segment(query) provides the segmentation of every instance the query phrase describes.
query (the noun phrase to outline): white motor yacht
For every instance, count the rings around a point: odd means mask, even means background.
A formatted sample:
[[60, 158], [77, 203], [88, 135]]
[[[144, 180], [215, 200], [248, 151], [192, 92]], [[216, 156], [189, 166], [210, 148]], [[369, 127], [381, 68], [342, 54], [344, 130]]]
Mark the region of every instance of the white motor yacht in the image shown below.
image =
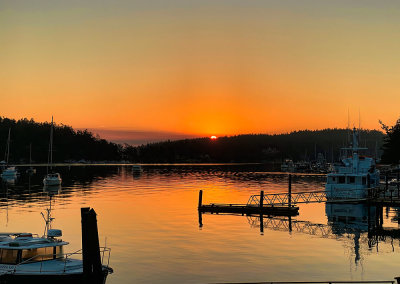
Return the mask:
[[379, 186], [380, 175], [379, 170], [376, 169], [375, 161], [373, 158], [360, 155], [359, 152], [362, 150], [367, 150], [367, 148], [359, 147], [359, 136], [358, 132], [354, 127], [353, 131], [352, 144], [349, 148], [342, 148], [345, 150], [350, 151], [351, 155], [343, 159], [339, 165], [335, 165], [333, 171], [327, 175], [327, 182], [325, 188], [328, 200], [339, 199], [363, 199], [367, 197], [369, 188], [374, 188]]

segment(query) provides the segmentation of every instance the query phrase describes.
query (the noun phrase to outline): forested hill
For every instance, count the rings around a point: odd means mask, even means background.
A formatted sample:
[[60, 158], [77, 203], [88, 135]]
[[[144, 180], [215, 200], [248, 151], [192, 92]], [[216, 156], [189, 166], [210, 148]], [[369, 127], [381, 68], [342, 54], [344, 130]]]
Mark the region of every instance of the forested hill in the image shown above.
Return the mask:
[[[116, 144], [102, 139], [87, 131], [77, 131], [69, 126], [56, 124], [54, 127], [53, 162], [66, 162], [83, 160], [90, 161], [118, 161], [125, 160], [133, 162], [152, 163], [216, 162], [279, 162], [286, 158], [290, 158], [296, 161], [303, 160], [315, 160], [316, 154], [322, 153], [327, 160], [338, 160], [340, 153], [340, 148], [347, 146], [349, 131], [345, 129], [330, 129], [314, 131], [298, 131], [287, 134], [273, 135], [258, 134], [252, 135], [241, 135], [229, 137], [220, 137], [214, 141], [209, 138], [203, 138], [161, 142], [149, 144], [137, 147]], [[50, 130], [51, 126], [49, 122], [39, 123], [29, 119], [15, 120], [0, 117], [0, 161], [4, 159], [8, 130], [11, 128], [10, 163], [24, 163], [29, 161], [29, 145], [32, 144], [32, 160], [36, 163], [47, 163]], [[369, 148], [368, 155], [373, 156], [382, 146], [384, 134], [378, 131], [361, 131], [360, 138], [360, 144]]]
[[[47, 162], [51, 124], [47, 122], [43, 123], [39, 123], [29, 119], [14, 120], [0, 117], [0, 161], [5, 159], [5, 152], [9, 129], [11, 129], [10, 158], [9, 159], [10, 163], [20, 163], [29, 162], [29, 152], [30, 144], [32, 144], [32, 160], [36, 163], [43, 163]], [[93, 161], [119, 161], [121, 158], [121, 146], [96, 137], [91, 133], [87, 131], [75, 131], [71, 126], [62, 125], [54, 125], [53, 162], [78, 161], [82, 159]]]
[[[343, 129], [327, 129], [315, 131], [298, 131], [287, 134], [271, 135], [260, 134], [252, 135], [241, 135], [230, 137], [221, 137], [215, 140], [208, 138], [193, 139], [155, 143], [137, 147], [131, 147], [127, 148], [125, 153], [130, 160], [141, 162], [166, 162], [170, 163], [189, 162], [269, 162], [274, 161], [279, 162], [287, 158], [297, 161], [302, 160], [310, 161], [315, 159], [318, 153], [322, 153], [328, 162], [332, 160], [337, 161], [340, 156], [340, 148], [348, 146], [349, 130]], [[384, 134], [379, 131], [362, 130], [360, 134], [360, 145], [370, 148], [365, 154], [375, 157], [376, 153], [380, 154]]]

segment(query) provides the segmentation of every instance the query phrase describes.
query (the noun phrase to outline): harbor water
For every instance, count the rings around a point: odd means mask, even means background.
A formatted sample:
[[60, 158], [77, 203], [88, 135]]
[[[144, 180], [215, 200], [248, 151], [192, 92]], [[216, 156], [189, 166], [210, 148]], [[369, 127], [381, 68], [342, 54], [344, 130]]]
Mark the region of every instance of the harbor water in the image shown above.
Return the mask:
[[[63, 230], [63, 240], [70, 242], [64, 252], [73, 252], [81, 248], [81, 230], [80, 207], [93, 207], [98, 214], [100, 244], [112, 247], [110, 265], [115, 271], [107, 278], [107, 283], [195, 283], [285, 281], [391, 280], [400, 274], [400, 239], [396, 233], [399, 228], [398, 208], [369, 208], [365, 205], [340, 205], [320, 203], [300, 204], [300, 214], [289, 221], [284, 217], [264, 218], [262, 227], [258, 216], [203, 214], [201, 227], [197, 210], [199, 189], [203, 190], [203, 203], [246, 203], [251, 194], [287, 192], [288, 174], [275, 172], [261, 165], [144, 165], [141, 172], [132, 171], [132, 166], [81, 165], [57, 167], [63, 179], [61, 190], [49, 192], [43, 189], [43, 178], [46, 172], [46, 167], [37, 167], [37, 173], [32, 175], [25, 174], [25, 168], [20, 168], [21, 175], [16, 181], [2, 182], [0, 194], [0, 224], [2, 232], [27, 232], [43, 234], [44, 222], [40, 214], [48, 207], [51, 195], [54, 221], [52, 227]], [[325, 177], [293, 175], [292, 192], [309, 191], [320, 191], [324, 189]], [[373, 227], [380, 215], [381, 226], [378, 233]]]

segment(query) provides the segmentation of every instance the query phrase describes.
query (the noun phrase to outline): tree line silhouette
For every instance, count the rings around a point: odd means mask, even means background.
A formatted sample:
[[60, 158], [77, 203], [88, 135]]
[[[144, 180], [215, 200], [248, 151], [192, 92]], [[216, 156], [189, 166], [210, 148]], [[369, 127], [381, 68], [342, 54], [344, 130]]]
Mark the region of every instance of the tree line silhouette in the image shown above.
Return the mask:
[[[348, 146], [351, 132], [346, 129], [325, 129], [323, 130], [309, 130], [297, 131], [286, 134], [269, 135], [265, 134], [256, 134], [240, 135], [228, 137], [220, 137], [215, 140], [208, 138], [189, 139], [185, 140], [160, 142], [134, 147], [129, 146], [125, 148], [125, 154], [129, 160], [154, 163], [159, 162], [171, 163], [192, 162], [280, 162], [287, 158], [297, 161], [311, 161], [315, 160], [320, 152], [328, 162], [339, 161], [341, 154], [341, 148]], [[379, 158], [382, 144], [383, 133], [375, 130], [360, 130], [360, 144], [369, 148], [365, 154]]]
[[[36, 163], [46, 163], [48, 159], [48, 154], [51, 124], [47, 122], [42, 123], [36, 122], [32, 119], [29, 120], [25, 118], [17, 121], [12, 119], [4, 118], [0, 118], [0, 160], [6, 159], [1, 156], [5, 152], [9, 129], [11, 129], [10, 155], [9, 159], [10, 163], [24, 163], [29, 162], [30, 143], [32, 146], [32, 160]], [[95, 136], [87, 130], [81, 131], [75, 131], [72, 127], [61, 124], [61, 125], [54, 124], [53, 147], [53, 162], [63, 162], [84, 160], [97, 161], [120, 161], [122, 146], [105, 140]]]
[[[280, 162], [287, 158], [297, 161], [311, 161], [316, 159], [320, 152], [328, 162], [338, 161], [341, 155], [340, 148], [348, 146], [351, 131], [343, 129], [305, 130], [282, 134], [271, 135], [263, 134], [252, 134], [223, 137], [213, 140], [209, 138], [201, 138], [159, 142], [140, 146], [122, 145], [110, 142], [95, 135], [87, 130], [74, 130], [71, 126], [54, 124], [53, 162], [70, 162], [83, 160], [96, 162], [125, 161], [147, 163], [245, 162]], [[0, 117], [0, 154], [5, 152], [9, 127], [11, 131], [10, 163], [22, 163], [29, 162], [29, 145], [32, 144], [32, 160], [37, 163], [47, 163], [50, 131], [51, 124], [47, 122], [41, 123], [26, 119], [16, 120]], [[380, 158], [384, 134], [376, 130], [360, 130], [360, 145], [368, 147], [367, 155]], [[394, 145], [399, 145], [400, 137], [400, 127], [399, 122], [392, 128], [386, 129], [387, 137], [385, 141], [383, 157], [388, 161], [393, 154], [389, 151], [397, 151], [397, 162], [400, 157], [399, 147], [392, 149]], [[0, 160], [4, 159], [0, 156]]]
[[382, 162], [386, 163], [395, 164], [400, 164], [400, 119], [398, 119], [394, 126], [388, 126], [384, 124], [380, 121], [383, 130], [385, 131], [386, 135], [384, 138], [383, 145], [383, 149]]

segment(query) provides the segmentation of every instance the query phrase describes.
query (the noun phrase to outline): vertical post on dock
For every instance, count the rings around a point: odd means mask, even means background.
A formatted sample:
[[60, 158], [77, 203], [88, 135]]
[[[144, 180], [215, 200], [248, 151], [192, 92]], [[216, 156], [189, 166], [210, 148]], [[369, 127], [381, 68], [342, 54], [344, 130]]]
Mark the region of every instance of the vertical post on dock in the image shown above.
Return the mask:
[[397, 173], [397, 189], [398, 193], [397, 191], [398, 195], [398, 198], [400, 198], [400, 182], [399, 184], [400, 177], [400, 173], [398, 168]]
[[201, 190], [200, 189], [199, 194], [198, 209], [200, 209], [202, 205], [202, 199], [203, 191]]
[[104, 278], [102, 265], [100, 255], [100, 251], [98, 233], [96, 213], [93, 209], [86, 207], [81, 209], [82, 235], [82, 248], [83, 270], [83, 274], [85, 283], [89, 283], [93, 284], [104, 283], [105, 279]]
[[292, 178], [291, 174], [289, 174], [288, 189], [288, 206], [290, 209], [291, 205], [291, 188]]
[[375, 193], [376, 189], [373, 190], [371, 187], [371, 180], [369, 172], [367, 175], [367, 188], [369, 189], [370, 193], [370, 197], [376, 198], [375, 197]]
[[263, 234], [264, 232], [263, 214], [263, 207], [264, 195], [264, 191], [260, 191], [260, 199], [259, 203], [260, 215], [260, 233]]
[[385, 180], [385, 186], [386, 192], [388, 189], [389, 182], [388, 179], [388, 174], [386, 171]]
[[202, 228], [203, 227], [202, 218], [202, 213], [199, 209], [198, 211], [198, 216], [199, 228]]

